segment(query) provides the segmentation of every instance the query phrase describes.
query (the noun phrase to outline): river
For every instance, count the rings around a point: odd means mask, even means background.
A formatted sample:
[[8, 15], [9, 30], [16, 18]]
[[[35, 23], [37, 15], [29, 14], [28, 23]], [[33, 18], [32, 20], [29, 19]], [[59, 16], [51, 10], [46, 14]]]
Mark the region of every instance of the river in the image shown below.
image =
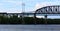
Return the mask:
[[0, 25], [0, 31], [60, 31], [60, 25]]

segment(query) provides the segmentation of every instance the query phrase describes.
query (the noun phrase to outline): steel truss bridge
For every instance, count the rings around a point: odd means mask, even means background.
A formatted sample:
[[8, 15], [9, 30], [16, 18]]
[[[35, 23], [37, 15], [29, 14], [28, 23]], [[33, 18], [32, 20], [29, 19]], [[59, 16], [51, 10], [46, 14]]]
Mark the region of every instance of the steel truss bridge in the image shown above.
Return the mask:
[[[52, 6], [47, 6], [37, 9], [33, 14], [32, 12], [28, 13], [27, 12], [25, 13], [5, 13], [7, 12], [3, 13], [5, 12], [1, 13], [0, 12], [0, 17], [1, 15], [4, 16], [9, 16], [7, 17], [14, 16], [20, 16], [20, 19], [21, 17], [23, 22], [21, 23], [24, 24], [25, 23], [23, 19], [25, 17], [29, 17], [29, 15], [33, 15], [34, 19], [34, 23], [36, 24], [36, 20], [37, 22], [36, 17], [37, 15], [41, 15], [42, 17], [42, 13], [46, 20], [47, 18], [47, 16], [51, 15], [49, 16], [53, 15], [51, 16], [56, 15], [60, 16], [60, 6], [58, 5], [54, 5]], [[47, 24], [47, 20], [45, 23]]]
[[27, 15], [25, 16], [33, 15], [36, 19], [36, 17], [39, 13], [41, 15], [42, 13], [45, 17], [46, 19], [48, 15], [49, 16], [50, 13], [51, 15], [54, 14], [52, 15], [56, 14], [60, 14], [60, 5], [53, 5], [51, 6], [46, 6], [38, 9], [33, 13], [29, 12], [31, 13], [3, 13], [5, 12], [1, 13], [0, 14], [3, 15], [10, 15], [8, 16], [15, 15], [19, 16], [17, 15], [22, 16]]

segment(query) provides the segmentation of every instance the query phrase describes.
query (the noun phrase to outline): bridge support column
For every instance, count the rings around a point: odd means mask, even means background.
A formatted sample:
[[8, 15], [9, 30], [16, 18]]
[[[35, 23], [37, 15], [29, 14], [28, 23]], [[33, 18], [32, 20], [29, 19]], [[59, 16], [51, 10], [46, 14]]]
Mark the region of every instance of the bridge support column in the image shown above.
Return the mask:
[[22, 24], [25, 24], [24, 17], [24, 13], [20, 15], [22, 22]]
[[45, 24], [47, 24], [47, 15], [43, 16], [45, 17]]

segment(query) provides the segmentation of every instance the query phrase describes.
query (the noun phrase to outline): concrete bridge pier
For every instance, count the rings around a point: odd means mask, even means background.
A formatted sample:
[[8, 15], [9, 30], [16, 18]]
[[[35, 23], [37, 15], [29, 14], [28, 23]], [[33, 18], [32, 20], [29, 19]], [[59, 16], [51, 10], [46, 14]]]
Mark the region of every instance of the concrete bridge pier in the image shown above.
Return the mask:
[[43, 16], [45, 17], [45, 24], [47, 24], [47, 17], [48, 15]]
[[45, 19], [47, 19], [47, 16], [49, 15], [44, 15]]

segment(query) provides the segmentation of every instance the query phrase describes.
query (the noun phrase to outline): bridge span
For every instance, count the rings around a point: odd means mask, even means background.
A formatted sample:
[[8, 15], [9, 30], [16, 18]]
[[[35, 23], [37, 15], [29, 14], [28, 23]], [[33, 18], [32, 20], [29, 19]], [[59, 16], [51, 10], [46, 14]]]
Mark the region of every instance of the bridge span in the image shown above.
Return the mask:
[[52, 14], [52, 16], [56, 15], [60, 16], [60, 5], [54, 5], [52, 6], [47, 6], [40, 8], [35, 11], [33, 12], [35, 13], [29, 12], [31, 13], [24, 12], [26, 13], [5, 13], [7, 12], [3, 13], [5, 12], [1, 13], [0, 14], [1, 15], [9, 15], [9, 16], [13, 15], [20, 16], [25, 15], [26, 16], [33, 15], [35, 17], [39, 15], [39, 16], [43, 16], [41, 15], [45, 16], [46, 19], [48, 17], [46, 16], [51, 16]]

